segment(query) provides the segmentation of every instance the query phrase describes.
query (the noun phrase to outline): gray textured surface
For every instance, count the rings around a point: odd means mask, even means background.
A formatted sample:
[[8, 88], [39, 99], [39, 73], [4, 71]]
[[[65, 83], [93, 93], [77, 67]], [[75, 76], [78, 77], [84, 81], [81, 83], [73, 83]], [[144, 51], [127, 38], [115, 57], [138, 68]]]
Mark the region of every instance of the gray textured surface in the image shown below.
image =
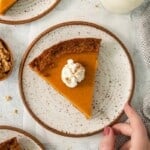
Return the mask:
[[145, 63], [148, 65], [148, 66], [150, 70], [150, 37], [149, 39], [150, 31], [150, 2], [145, 2], [144, 4], [132, 13], [132, 18], [134, 25], [136, 29], [136, 37], [137, 41], [136, 46], [139, 52], [143, 55]]
[[[134, 32], [135, 46], [135, 51], [137, 54], [138, 56], [139, 54], [144, 61], [144, 65], [145, 71], [140, 73], [140, 77], [139, 74], [135, 74], [137, 75], [136, 82], [135, 94], [134, 97], [135, 97], [132, 102], [133, 106], [141, 117], [148, 131], [149, 136], [150, 134], [150, 76], [144, 76], [146, 72], [147, 73], [150, 72], [150, 1], [148, 0], [146, 0], [143, 4], [142, 6], [135, 10], [131, 13], [131, 18], [134, 29], [135, 28]], [[121, 146], [124, 142], [128, 140], [128, 138], [124, 136], [118, 136], [117, 139], [117, 148]], [[141, 70], [142, 70], [140, 65], [138, 65], [136, 69], [135, 67], [136, 73]], [[125, 115], [121, 118], [121, 122], [124, 122], [127, 118]], [[142, 94], [137, 94], [137, 92], [144, 93]], [[142, 76], [143, 74], [143, 78]], [[143, 83], [142, 81], [143, 79]]]
[[[150, 1], [148, 0], [142, 5], [142, 6], [133, 12], [132, 17], [133, 22], [136, 29], [136, 40], [137, 38], [136, 47], [138, 52], [142, 54], [146, 65], [147, 65], [147, 70], [150, 70]], [[143, 101], [140, 108], [143, 108], [140, 111], [140, 113], [143, 117], [143, 119], [150, 133], [150, 82], [149, 80], [146, 84], [147, 86], [146, 93], [143, 99]]]
[[[136, 43], [137, 52], [139, 52], [143, 57], [145, 63], [147, 67], [147, 70], [150, 71], [150, 1], [148, 0], [143, 4], [143, 5], [132, 13], [132, 17], [133, 23], [136, 29], [135, 35], [136, 35], [137, 42]], [[146, 87], [146, 92], [144, 96], [143, 100], [141, 100], [140, 107], [138, 108], [142, 108], [139, 111], [139, 112], [143, 118], [143, 119], [149, 130], [150, 126], [150, 82], [149, 80], [146, 84], [147, 88]], [[150, 130], [149, 131], [150, 133]]]

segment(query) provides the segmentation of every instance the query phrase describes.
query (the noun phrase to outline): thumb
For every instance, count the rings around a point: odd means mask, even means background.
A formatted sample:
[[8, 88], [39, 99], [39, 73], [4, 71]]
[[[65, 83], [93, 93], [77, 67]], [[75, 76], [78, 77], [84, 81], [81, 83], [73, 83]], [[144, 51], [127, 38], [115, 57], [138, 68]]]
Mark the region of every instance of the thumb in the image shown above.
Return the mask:
[[110, 127], [106, 127], [104, 130], [104, 137], [101, 143], [100, 144], [99, 150], [115, 150], [115, 136], [112, 128]]

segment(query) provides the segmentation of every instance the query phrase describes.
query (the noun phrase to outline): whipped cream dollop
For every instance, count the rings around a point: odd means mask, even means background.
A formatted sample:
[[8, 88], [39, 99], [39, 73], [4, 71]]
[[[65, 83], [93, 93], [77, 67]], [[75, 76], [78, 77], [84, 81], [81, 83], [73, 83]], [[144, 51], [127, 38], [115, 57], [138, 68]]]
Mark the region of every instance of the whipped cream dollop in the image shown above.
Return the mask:
[[68, 87], [73, 88], [77, 86], [83, 79], [84, 81], [85, 75], [85, 68], [79, 63], [75, 63], [74, 60], [70, 59], [69, 60], [68, 58], [67, 63], [63, 68], [61, 74], [61, 78], [64, 84]]

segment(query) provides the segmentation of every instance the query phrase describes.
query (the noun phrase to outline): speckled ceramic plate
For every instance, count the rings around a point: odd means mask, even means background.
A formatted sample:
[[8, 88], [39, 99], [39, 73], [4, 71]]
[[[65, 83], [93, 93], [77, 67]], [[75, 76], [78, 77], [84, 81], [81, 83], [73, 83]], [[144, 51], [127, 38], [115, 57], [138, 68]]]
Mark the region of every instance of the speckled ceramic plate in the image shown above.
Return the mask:
[[28, 133], [20, 129], [8, 126], [0, 126], [0, 142], [2, 142], [11, 138], [16, 137], [17, 137], [17, 139], [21, 146], [23, 150], [44, 150], [44, 148], [42, 144], [34, 137]]
[[21, 24], [33, 21], [45, 15], [53, 9], [60, 1], [61, 0], [18, 0], [4, 15], [0, 15], [0, 21], [1, 23], [12, 24]]
[[[32, 43], [27, 50], [21, 63], [19, 79], [21, 93], [24, 103], [26, 107], [29, 111], [32, 116], [42, 125], [49, 130], [53, 131], [56, 133], [67, 136], [85, 136], [90, 135], [96, 133], [100, 131], [106, 126], [111, 124], [118, 119], [123, 111], [124, 104], [128, 101], [130, 101], [133, 93], [134, 87], [134, 71], [132, 62], [128, 52], [126, 48], [120, 40], [113, 34], [109, 31], [102, 27], [95, 24], [84, 22], [77, 22], [73, 22], [63, 23], [50, 28], [37, 37]], [[95, 85], [95, 91], [93, 105], [93, 112], [92, 119], [88, 120], [62, 96], [37, 75], [37, 74], [30, 69], [28, 64], [44, 50], [61, 41], [76, 38], [80, 38], [83, 37], [87, 37], [102, 38], [102, 44], [100, 50], [99, 60], [99, 64], [96, 76]]]

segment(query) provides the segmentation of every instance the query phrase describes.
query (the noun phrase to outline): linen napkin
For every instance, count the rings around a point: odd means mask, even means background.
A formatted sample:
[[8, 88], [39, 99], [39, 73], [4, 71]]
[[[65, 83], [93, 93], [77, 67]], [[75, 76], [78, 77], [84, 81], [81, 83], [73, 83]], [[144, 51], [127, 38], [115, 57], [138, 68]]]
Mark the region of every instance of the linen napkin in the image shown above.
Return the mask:
[[131, 16], [136, 29], [137, 44], [136, 46], [139, 51], [140, 51], [143, 56], [145, 62], [149, 69], [150, 69], [150, 37], [149, 39], [150, 35], [150, 1], [148, 0], [147, 1], [146, 0], [144, 4], [143, 2], [143, 6], [140, 7], [134, 11], [133, 12]]
[[[137, 39], [133, 39], [136, 41], [136, 49], [137, 53], [140, 53], [145, 63], [146, 69], [148, 69], [148, 72], [150, 72], [150, 0], [145, 0], [145, 2], [138, 8], [132, 12], [131, 13], [131, 17], [133, 24], [133, 25], [135, 28], [135, 38]], [[150, 82], [149, 82], [145, 84], [145, 87], [147, 87], [145, 94], [146, 92], [146, 94], [143, 99], [141, 99], [137, 97], [132, 101], [133, 106], [141, 117], [147, 129], [149, 136], [150, 134]], [[130, 138], [120, 135], [118, 136], [117, 137], [117, 145], [116, 149], [118, 149]], [[127, 118], [127, 116], [125, 115], [123, 115], [120, 121], [121, 122], [125, 122]], [[135, 103], [135, 100], [137, 102]], [[137, 86], [139, 86], [138, 84]]]
[[[136, 40], [137, 40], [136, 44], [137, 52], [141, 53], [143, 57], [145, 63], [148, 70], [149, 72], [150, 70], [150, 0], [146, 0], [144, 4], [143, 2], [143, 5], [132, 13], [131, 17], [133, 21], [134, 25], [136, 29]], [[142, 102], [143, 102], [141, 108], [142, 108], [141, 113], [143, 120], [147, 126], [148, 129], [149, 127], [150, 129], [150, 83], [147, 83], [148, 88], [147, 89], [147, 95], [146, 93], [145, 97]], [[149, 128], [149, 132], [150, 132], [150, 130]]]

